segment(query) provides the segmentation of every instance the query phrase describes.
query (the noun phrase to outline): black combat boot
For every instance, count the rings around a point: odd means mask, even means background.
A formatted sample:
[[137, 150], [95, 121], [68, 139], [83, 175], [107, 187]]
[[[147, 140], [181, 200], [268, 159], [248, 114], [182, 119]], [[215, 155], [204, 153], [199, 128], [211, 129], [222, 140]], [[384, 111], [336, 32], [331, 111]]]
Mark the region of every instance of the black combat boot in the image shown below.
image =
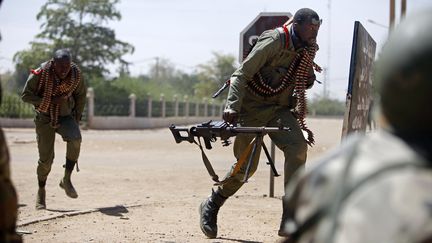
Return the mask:
[[76, 161], [71, 161], [73, 160], [66, 159], [65, 171], [64, 176], [61, 180], [59, 186], [63, 189], [65, 190], [67, 196], [71, 197], [72, 198], [76, 198], [79, 196], [78, 195], [76, 191], [71, 182], [70, 177], [76, 163]]
[[35, 208], [38, 210], [46, 209], [46, 200], [45, 202], [46, 194], [45, 187], [46, 181], [38, 181], [39, 186], [36, 200], [36, 204]]
[[227, 198], [222, 196], [218, 191], [212, 191], [212, 194], [206, 200], [202, 202], [199, 209], [200, 217], [200, 227], [203, 233], [209, 238], [216, 238], [217, 234], [217, 215], [220, 208], [224, 203]]

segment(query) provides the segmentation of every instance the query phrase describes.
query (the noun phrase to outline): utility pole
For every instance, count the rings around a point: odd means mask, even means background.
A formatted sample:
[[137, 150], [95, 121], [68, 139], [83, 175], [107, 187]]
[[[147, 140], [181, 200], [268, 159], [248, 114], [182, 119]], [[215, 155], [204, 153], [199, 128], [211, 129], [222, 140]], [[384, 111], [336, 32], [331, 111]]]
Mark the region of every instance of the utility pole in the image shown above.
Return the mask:
[[390, 5], [389, 22], [389, 33], [391, 32], [394, 27], [395, 21], [395, 0], [390, 0]]
[[324, 98], [328, 98], [329, 91], [330, 85], [330, 72], [331, 52], [331, 0], [328, 0], [328, 21], [327, 19], [328, 27], [328, 34], [327, 53], [327, 62], [326, 67], [323, 68], [324, 83], [323, 86], [323, 96]]
[[159, 77], [159, 57], [155, 57], [156, 63], [155, 70], [156, 68], [155, 72], [156, 71], [155, 77], [156, 75], [156, 81]]
[[328, 67], [324, 67], [323, 70], [323, 76], [324, 80], [323, 85], [323, 98], [328, 98], [328, 86], [327, 88], [328, 84]]
[[405, 0], [401, 0], [401, 18], [404, 18], [406, 13], [407, 3], [407, 1]]

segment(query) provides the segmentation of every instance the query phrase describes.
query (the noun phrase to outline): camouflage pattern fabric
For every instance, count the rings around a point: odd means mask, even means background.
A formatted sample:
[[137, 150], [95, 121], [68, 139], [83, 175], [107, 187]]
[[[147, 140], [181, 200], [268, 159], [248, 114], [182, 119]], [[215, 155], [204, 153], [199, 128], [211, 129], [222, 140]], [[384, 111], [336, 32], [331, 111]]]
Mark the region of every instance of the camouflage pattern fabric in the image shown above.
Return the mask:
[[[78, 122], [82, 115], [86, 100], [86, 86], [82, 78], [69, 99], [61, 104], [59, 110], [58, 127], [53, 127], [51, 124], [51, 120], [49, 115], [41, 112], [37, 112], [34, 121], [35, 121], [39, 155], [37, 171], [39, 181], [46, 181], [54, 159], [54, 150], [55, 134], [57, 133], [61, 135], [63, 140], [67, 143], [66, 158], [73, 161], [77, 161], [79, 157], [81, 141], [82, 140]], [[38, 90], [39, 81], [41, 77], [41, 70], [45, 67], [46, 63], [42, 63], [40, 67], [32, 72], [28, 78], [22, 93], [22, 100], [33, 105], [36, 109], [41, 104], [42, 100], [42, 95]]]
[[283, 230], [293, 236], [286, 242], [331, 243], [341, 243], [348, 242], [352, 243], [413, 242], [431, 242], [432, 238], [432, 162], [428, 161], [417, 153], [402, 140], [389, 132], [383, 130], [365, 137], [352, 137], [340, 148], [320, 161], [304, 175], [300, 175], [289, 185], [286, 194], [290, 198], [286, 212], [290, 216], [285, 222]]
[[[280, 133], [269, 135], [276, 146], [284, 152], [285, 161], [284, 172], [284, 179], [285, 185], [290, 180], [291, 176], [298, 169], [304, 165], [307, 155], [307, 146], [306, 141], [297, 121], [291, 112], [296, 104], [292, 97], [294, 89], [294, 83], [280, 93], [270, 97], [263, 97], [256, 94], [246, 87], [248, 81], [253, 79], [255, 74], [259, 71], [271, 87], [275, 88], [281, 85], [281, 81], [296, 56], [303, 48], [295, 50], [292, 38], [285, 40], [285, 34], [283, 34], [277, 29], [266, 31], [261, 35], [253, 48], [241, 65], [233, 74], [230, 78], [231, 82], [227, 100], [226, 108], [234, 110], [239, 112], [239, 126], [271, 126], [276, 127], [280, 124], [293, 129], [289, 132]], [[228, 182], [218, 188], [219, 193], [225, 197], [231, 197], [243, 184], [243, 179], [245, 168], [241, 168], [240, 172], [234, 178], [229, 178]], [[240, 135], [236, 137], [234, 145], [234, 155], [238, 161], [242, 153], [253, 138], [253, 136], [244, 135]], [[254, 173], [258, 165], [259, 151], [253, 163], [250, 176]], [[308, 85], [311, 88], [315, 79], [311, 79]], [[312, 68], [310, 72], [314, 78], [314, 72]], [[285, 44], [288, 40], [288, 49]], [[230, 171], [227, 176], [231, 175]]]
[[2, 130], [0, 128], [0, 216], [0, 242], [21, 242], [21, 237], [15, 233], [16, 228], [17, 212], [18, 207], [17, 204], [17, 195], [11, 180], [10, 175], [9, 158], [9, 154], [5, 138]]

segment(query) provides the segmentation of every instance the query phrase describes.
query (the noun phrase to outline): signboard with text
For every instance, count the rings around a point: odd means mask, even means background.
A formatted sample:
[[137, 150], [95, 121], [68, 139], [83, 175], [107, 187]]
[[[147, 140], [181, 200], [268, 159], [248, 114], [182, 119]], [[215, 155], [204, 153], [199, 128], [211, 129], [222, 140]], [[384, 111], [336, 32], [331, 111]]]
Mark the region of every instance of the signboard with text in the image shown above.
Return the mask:
[[372, 102], [372, 69], [375, 56], [376, 47], [376, 43], [359, 21], [356, 21], [354, 27], [354, 33], [351, 58], [348, 89], [346, 99], [346, 109], [343, 124], [342, 137], [354, 132], [365, 132], [370, 114], [369, 114]]
[[246, 52], [249, 52], [253, 44], [260, 35], [266, 30], [273, 29], [282, 26], [288, 19], [292, 17], [292, 14], [288, 12], [262, 12], [240, 33], [240, 43], [239, 60], [240, 64], [243, 60]]

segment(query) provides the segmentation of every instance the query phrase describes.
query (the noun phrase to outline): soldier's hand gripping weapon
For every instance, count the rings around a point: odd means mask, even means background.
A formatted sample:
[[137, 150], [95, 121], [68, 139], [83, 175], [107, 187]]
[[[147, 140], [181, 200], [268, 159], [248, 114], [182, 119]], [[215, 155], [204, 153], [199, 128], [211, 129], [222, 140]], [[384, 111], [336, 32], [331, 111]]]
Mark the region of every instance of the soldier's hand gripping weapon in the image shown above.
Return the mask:
[[[240, 157], [240, 158], [230, 176], [236, 175], [248, 158], [243, 182], [247, 182], [252, 164], [254, 158], [258, 150], [262, 147], [265, 153], [274, 176], [279, 176], [275, 167], [274, 163], [264, 142], [262, 141], [264, 136], [269, 133], [290, 131], [290, 128], [281, 126], [277, 127], [237, 127], [227, 123], [224, 121], [211, 121], [189, 127], [177, 127], [171, 124], [170, 129], [175, 139], [176, 143], [180, 143], [184, 141], [197, 144], [202, 152], [202, 159], [209, 173], [216, 185], [223, 184], [225, 180], [219, 182], [219, 178], [214, 171], [210, 162], [205, 154], [201, 144], [201, 138], [203, 138], [206, 149], [212, 149], [211, 142], [216, 142], [218, 137], [220, 138], [223, 146], [227, 146], [231, 143], [228, 139], [242, 133], [247, 134], [255, 134], [255, 139], [249, 145]], [[198, 142], [194, 139], [197, 138]]]

